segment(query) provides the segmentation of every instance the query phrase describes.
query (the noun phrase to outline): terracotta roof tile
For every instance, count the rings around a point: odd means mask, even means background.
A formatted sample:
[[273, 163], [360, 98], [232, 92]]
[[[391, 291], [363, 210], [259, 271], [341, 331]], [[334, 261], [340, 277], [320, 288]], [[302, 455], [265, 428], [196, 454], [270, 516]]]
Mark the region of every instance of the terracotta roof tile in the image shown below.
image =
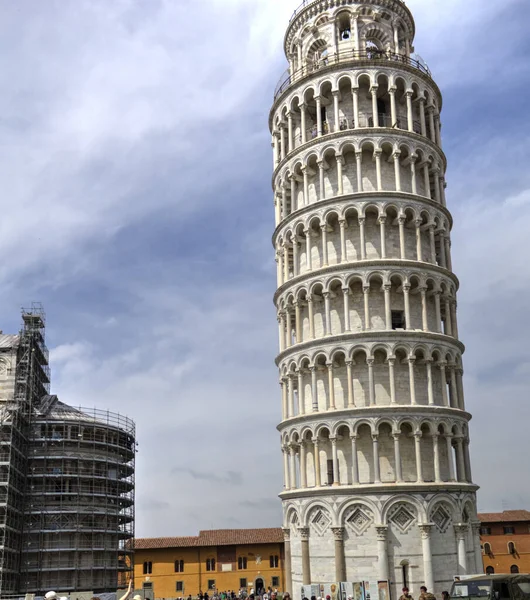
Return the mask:
[[506, 522], [513, 522], [530, 521], [530, 511], [524, 510], [509, 510], [499, 513], [479, 513], [478, 517], [480, 521], [485, 523]]
[[199, 536], [199, 542], [201, 546], [237, 545], [254, 544], [281, 543], [284, 539], [282, 528], [266, 528], [264, 529], [241, 529], [219, 530], [210, 530], [200, 531]]
[[191, 537], [175, 537], [153, 538], [139, 538], [135, 539], [135, 550], [171, 548], [195, 547], [199, 545], [198, 542], [199, 538], [190, 536]]
[[153, 538], [139, 538], [135, 540], [135, 549], [140, 550], [172, 548], [197, 547], [231, 545], [265, 544], [270, 543], [282, 543], [284, 539], [282, 528], [265, 528], [263, 529], [241, 529], [219, 530], [205, 530], [200, 532], [198, 537], [175, 537]]

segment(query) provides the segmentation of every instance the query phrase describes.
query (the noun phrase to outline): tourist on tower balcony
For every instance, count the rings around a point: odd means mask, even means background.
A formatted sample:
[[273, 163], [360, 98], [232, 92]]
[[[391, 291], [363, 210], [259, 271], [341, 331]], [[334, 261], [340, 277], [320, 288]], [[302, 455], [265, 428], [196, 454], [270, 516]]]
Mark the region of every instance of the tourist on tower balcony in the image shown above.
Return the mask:
[[404, 587], [402, 590], [403, 594], [401, 595], [399, 600], [413, 600], [413, 597], [410, 595], [408, 587]]

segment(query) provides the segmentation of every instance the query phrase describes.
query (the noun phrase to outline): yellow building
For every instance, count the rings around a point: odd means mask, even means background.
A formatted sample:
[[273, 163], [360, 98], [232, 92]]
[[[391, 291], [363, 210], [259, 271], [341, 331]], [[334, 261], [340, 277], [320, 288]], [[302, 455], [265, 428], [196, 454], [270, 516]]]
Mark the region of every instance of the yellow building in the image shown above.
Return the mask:
[[146, 597], [170, 599], [197, 595], [201, 591], [211, 594], [215, 591], [239, 591], [242, 587], [248, 591], [271, 587], [282, 592], [284, 583], [284, 552], [283, 531], [278, 528], [264, 529], [218, 530], [201, 531], [197, 537], [149, 538], [135, 539], [135, 589], [143, 589]]

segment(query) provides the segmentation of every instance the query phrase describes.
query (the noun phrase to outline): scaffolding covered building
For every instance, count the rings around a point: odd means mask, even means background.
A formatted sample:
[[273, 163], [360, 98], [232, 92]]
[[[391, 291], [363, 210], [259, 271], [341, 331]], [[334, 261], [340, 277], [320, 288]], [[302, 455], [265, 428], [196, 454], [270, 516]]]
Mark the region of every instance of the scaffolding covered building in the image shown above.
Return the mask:
[[135, 424], [129, 418], [107, 411], [69, 407], [50, 393], [49, 357], [45, 342], [45, 315], [41, 305], [36, 304], [22, 312], [23, 326], [19, 335], [0, 335], [0, 595], [33, 593], [40, 594], [52, 589], [58, 592], [91, 591], [102, 593], [123, 586], [133, 571], [134, 506]]

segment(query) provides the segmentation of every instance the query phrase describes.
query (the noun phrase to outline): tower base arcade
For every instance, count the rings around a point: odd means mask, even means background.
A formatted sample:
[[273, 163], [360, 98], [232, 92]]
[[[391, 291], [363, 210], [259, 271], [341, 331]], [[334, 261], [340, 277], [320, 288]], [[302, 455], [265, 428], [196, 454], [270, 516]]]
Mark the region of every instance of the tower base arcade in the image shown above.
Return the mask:
[[301, 598], [302, 585], [367, 581], [372, 582], [389, 581], [391, 598], [398, 599], [403, 587], [408, 585], [413, 596], [418, 595], [420, 586], [425, 585], [436, 594], [449, 589], [456, 575], [483, 573], [479, 539], [480, 522], [475, 519], [475, 492], [468, 489], [472, 486], [461, 486], [461, 490], [445, 494], [427, 491], [397, 494], [393, 491], [388, 493], [331, 493], [323, 488], [320, 498], [315, 491], [308, 499], [288, 498], [289, 494], [283, 494], [284, 521], [287, 561], [291, 563], [293, 598]]

